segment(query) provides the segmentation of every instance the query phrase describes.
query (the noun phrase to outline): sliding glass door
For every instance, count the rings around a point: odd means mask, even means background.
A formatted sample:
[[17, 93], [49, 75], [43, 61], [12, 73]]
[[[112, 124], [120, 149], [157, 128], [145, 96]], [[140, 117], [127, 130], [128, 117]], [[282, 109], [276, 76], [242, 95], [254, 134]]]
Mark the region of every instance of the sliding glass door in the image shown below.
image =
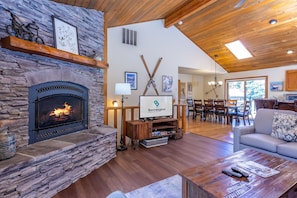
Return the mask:
[[237, 100], [237, 105], [243, 105], [245, 101], [251, 101], [252, 103], [252, 114], [255, 114], [255, 110], [254, 99], [257, 98], [265, 98], [267, 95], [267, 77], [257, 77], [253, 78], [235, 79], [233, 79], [226, 80], [227, 87], [226, 85], [227, 100], [228, 99], [233, 99]]

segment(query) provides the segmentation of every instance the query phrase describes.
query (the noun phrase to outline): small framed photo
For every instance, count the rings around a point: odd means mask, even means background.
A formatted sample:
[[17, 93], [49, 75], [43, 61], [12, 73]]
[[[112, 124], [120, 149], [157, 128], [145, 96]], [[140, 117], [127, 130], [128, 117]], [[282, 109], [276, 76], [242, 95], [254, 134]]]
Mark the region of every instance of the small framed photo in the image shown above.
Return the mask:
[[162, 79], [163, 84], [162, 82], [162, 88], [163, 92], [172, 92], [173, 81], [173, 77], [172, 76], [164, 75], [163, 74]]
[[125, 83], [129, 83], [131, 86], [131, 90], [137, 90], [137, 72], [125, 72]]
[[281, 81], [277, 81], [279, 82], [270, 82], [270, 91], [283, 91], [283, 82]]
[[55, 47], [58, 49], [66, 51], [71, 53], [78, 54], [79, 54], [78, 39], [77, 27], [74, 26], [52, 15], [54, 33]]

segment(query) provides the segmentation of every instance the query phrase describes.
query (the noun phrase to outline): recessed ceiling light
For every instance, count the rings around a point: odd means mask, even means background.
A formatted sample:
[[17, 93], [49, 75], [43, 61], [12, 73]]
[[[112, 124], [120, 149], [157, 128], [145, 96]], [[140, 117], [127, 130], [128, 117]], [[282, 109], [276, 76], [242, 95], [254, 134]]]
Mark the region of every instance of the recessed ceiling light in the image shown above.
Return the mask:
[[233, 42], [231, 42], [224, 45], [235, 55], [238, 60], [252, 57], [251, 53], [247, 50], [243, 44], [238, 40]]
[[179, 21], [178, 24], [178, 25], [182, 25], [183, 23], [183, 21]]
[[287, 50], [287, 54], [293, 54], [294, 51], [292, 50]]
[[272, 19], [269, 21], [270, 22], [268, 23], [272, 25], [277, 23], [277, 20], [276, 19]]

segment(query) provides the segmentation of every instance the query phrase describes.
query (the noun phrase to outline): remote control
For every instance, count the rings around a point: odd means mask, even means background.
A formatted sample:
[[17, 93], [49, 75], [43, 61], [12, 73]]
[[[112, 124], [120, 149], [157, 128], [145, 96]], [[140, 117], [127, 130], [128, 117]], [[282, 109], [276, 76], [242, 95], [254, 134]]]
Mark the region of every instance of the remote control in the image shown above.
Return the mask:
[[249, 173], [243, 170], [238, 167], [234, 167], [236, 166], [230, 168], [235, 172], [239, 173], [243, 176], [245, 177], [249, 177]]
[[223, 172], [221, 173], [223, 173], [229, 176], [234, 176], [239, 178], [242, 177], [242, 174], [241, 174], [237, 172], [232, 171], [232, 170], [225, 169], [221, 171]]

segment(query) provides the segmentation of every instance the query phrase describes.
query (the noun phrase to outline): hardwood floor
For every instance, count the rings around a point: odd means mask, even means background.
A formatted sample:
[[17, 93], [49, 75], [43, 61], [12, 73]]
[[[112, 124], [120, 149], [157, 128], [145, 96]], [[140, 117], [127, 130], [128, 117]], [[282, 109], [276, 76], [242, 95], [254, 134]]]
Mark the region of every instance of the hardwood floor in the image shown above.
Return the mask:
[[[200, 122], [199, 119], [193, 120], [189, 116], [188, 121], [188, 130], [194, 133], [186, 133], [182, 139], [176, 140], [169, 140], [168, 145], [148, 149], [141, 147], [137, 147], [135, 151], [129, 146], [127, 151], [118, 152], [117, 157], [85, 177], [79, 180], [64, 190], [58, 193], [54, 198], [103, 198], [115, 190], [120, 190], [125, 193], [168, 177], [177, 174], [181, 171], [199, 164], [204, 164], [215, 159], [229, 155], [233, 153], [233, 145], [229, 143], [233, 138], [231, 130], [233, 125], [228, 125], [220, 123], [207, 122]], [[210, 138], [204, 137], [209, 136]]]

